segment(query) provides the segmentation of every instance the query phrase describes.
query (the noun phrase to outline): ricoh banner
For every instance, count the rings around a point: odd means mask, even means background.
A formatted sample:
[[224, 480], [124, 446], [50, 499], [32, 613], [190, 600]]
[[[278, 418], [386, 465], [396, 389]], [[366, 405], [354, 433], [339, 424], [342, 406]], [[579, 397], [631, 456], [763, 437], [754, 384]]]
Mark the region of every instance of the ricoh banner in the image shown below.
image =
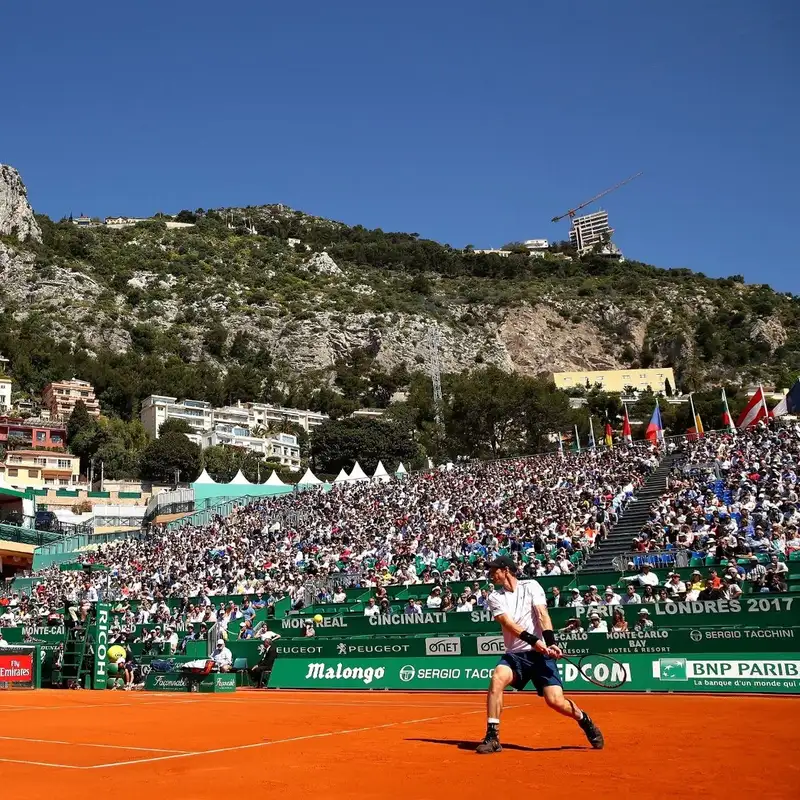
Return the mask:
[[[639, 653], [620, 656], [618, 665], [586, 659], [583, 674], [573, 663], [559, 662], [559, 670], [566, 689], [572, 692], [588, 691], [645, 692], [706, 692], [800, 694], [800, 660], [794, 653], [761, 654], [743, 653], [663, 657]], [[321, 657], [316, 659], [302, 658], [279, 659], [275, 662], [270, 683], [272, 688], [418, 690], [485, 690], [497, 659], [496, 653], [494, 658], [469, 656], [440, 657], [378, 658]], [[602, 680], [625, 678], [627, 682], [619, 689], [602, 689], [587, 681], [587, 674]]]

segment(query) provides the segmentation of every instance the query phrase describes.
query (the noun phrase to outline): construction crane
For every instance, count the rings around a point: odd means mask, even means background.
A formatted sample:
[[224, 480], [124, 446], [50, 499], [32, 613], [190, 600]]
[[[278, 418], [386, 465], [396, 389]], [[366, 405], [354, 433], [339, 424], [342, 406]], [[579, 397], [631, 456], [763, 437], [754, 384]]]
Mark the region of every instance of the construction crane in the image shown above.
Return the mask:
[[613, 192], [642, 175], [644, 173], [640, 171], [615, 185], [605, 190], [588, 200], [560, 215], [552, 218], [552, 222], [556, 223], [566, 217], [574, 218], [577, 212], [589, 205], [595, 202], [601, 198]]

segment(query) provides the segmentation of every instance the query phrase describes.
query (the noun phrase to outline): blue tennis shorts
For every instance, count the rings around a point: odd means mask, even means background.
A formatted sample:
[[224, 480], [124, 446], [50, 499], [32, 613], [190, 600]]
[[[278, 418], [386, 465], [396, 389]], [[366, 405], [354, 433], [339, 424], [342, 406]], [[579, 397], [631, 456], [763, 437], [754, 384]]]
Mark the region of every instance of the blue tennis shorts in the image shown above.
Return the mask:
[[511, 685], [514, 689], [521, 690], [531, 681], [539, 696], [543, 695], [544, 688], [550, 686], [563, 686], [562, 682], [554, 659], [546, 657], [539, 653], [530, 651], [515, 653], [507, 653], [500, 659], [499, 663], [507, 666], [514, 672], [514, 679]]

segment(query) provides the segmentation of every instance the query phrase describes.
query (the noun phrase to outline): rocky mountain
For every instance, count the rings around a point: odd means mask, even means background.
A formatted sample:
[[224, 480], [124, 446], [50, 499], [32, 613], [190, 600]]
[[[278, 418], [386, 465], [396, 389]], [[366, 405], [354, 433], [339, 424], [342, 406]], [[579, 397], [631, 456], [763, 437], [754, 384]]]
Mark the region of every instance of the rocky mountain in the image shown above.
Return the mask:
[[16, 169], [12, 167], [0, 164], [0, 235], [16, 237], [20, 241], [31, 239], [41, 242], [41, 231], [27, 199], [27, 190]]
[[[488, 363], [536, 377], [555, 370], [674, 365], [680, 383], [691, 388], [722, 381], [776, 380], [800, 367], [800, 299], [757, 285], [745, 285], [740, 276], [715, 280], [685, 269], [664, 270], [636, 262], [617, 262], [597, 255], [581, 258], [562, 245], [536, 259], [517, 246], [508, 257], [462, 251], [408, 234], [351, 227], [277, 205], [189, 212], [123, 227], [85, 226], [32, 217], [23, 185], [14, 169], [1, 167], [0, 178], [0, 351], [8, 351], [21, 389], [32, 391], [53, 372], [74, 370], [119, 395], [119, 386], [135, 383], [117, 407], [128, 408], [149, 391], [178, 394], [203, 391], [219, 376], [223, 400], [253, 393], [301, 403], [313, 388], [331, 385], [346, 396], [354, 378], [395, 375], [383, 388], [402, 389], [410, 373], [426, 369], [432, 323], [439, 325], [442, 371], [455, 372]], [[363, 404], [386, 401], [360, 384]], [[229, 391], [232, 370], [237, 391]], [[302, 383], [307, 393], [291, 394]]]

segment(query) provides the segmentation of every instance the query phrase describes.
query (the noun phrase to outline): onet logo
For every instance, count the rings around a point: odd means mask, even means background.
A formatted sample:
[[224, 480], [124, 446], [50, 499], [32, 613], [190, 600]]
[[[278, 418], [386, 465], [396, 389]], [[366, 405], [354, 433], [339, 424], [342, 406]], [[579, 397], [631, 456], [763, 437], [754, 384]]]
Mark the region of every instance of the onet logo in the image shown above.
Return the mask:
[[416, 671], [414, 667], [410, 665], [405, 665], [400, 669], [399, 676], [401, 681], [405, 682], [409, 682], [413, 680], [416, 674]]

